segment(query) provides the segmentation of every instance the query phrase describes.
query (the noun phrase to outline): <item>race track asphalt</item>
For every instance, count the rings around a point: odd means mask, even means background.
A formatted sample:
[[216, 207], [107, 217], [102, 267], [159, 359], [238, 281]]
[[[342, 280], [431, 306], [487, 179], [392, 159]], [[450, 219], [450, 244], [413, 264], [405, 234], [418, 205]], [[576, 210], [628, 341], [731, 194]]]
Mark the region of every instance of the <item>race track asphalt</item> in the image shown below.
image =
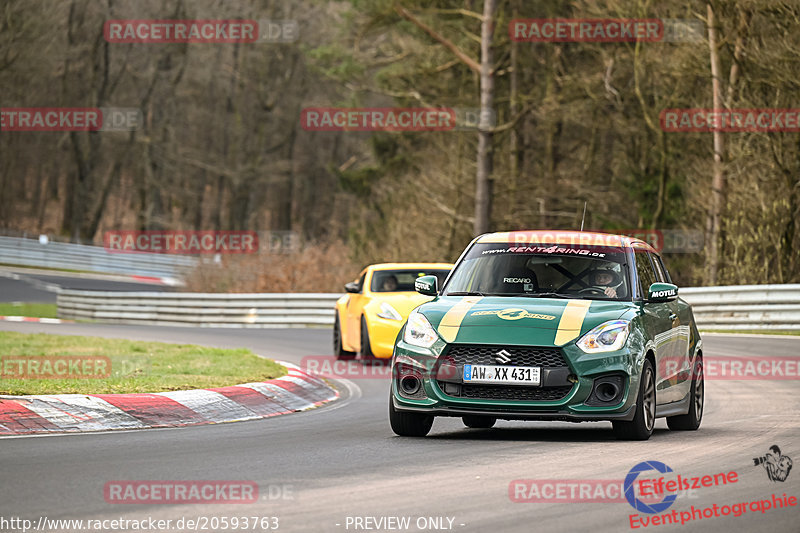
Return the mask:
[[[795, 467], [785, 482], [773, 482], [753, 460], [775, 444], [796, 461], [800, 455], [800, 381], [708, 381], [704, 421], [698, 432], [670, 432], [661, 418], [653, 437], [647, 442], [621, 442], [613, 439], [610, 423], [500, 422], [491, 430], [465, 429], [459, 419], [437, 419], [429, 437], [423, 439], [399, 438], [390, 431], [387, 418], [388, 381], [384, 378], [338, 380], [343, 399], [318, 410], [250, 422], [173, 429], [0, 439], [0, 518], [21, 517], [37, 522], [40, 518], [155, 519], [260, 516], [279, 517], [279, 531], [389, 531], [354, 527], [356, 517], [411, 517], [409, 531], [432, 531], [428, 517], [446, 517], [441, 524], [460, 532], [614, 532], [632, 530], [629, 517], [636, 512], [627, 502], [595, 503], [515, 503], [509, 496], [509, 484], [516, 479], [622, 480], [633, 466], [645, 460], [661, 461], [685, 477], [737, 471], [737, 483], [685, 493], [666, 512], [735, 504], [779, 496], [800, 496], [800, 474]], [[2, 324], [2, 330], [72, 334], [250, 348], [259, 354], [300, 364], [304, 356], [329, 354], [330, 332], [323, 329], [209, 329], [80, 324]], [[107, 504], [102, 493], [106, 482], [116, 480], [252, 480], [260, 486], [261, 499], [253, 504], [135, 505]], [[703, 519], [683, 525], [663, 525], [637, 529], [664, 531], [738, 531], [799, 532], [797, 507]], [[799, 358], [800, 338], [708, 336], [704, 338], [706, 355], [763, 355]], [[274, 497], [280, 488], [286, 497]]]
[[57, 286], [63, 289], [80, 290], [119, 291], [166, 291], [175, 290], [171, 287], [157, 284], [131, 281], [121, 281], [88, 277], [78, 277], [74, 275], [52, 273], [30, 272], [21, 272], [1, 268], [0, 280], [0, 302], [56, 303], [56, 292], [49, 290]]

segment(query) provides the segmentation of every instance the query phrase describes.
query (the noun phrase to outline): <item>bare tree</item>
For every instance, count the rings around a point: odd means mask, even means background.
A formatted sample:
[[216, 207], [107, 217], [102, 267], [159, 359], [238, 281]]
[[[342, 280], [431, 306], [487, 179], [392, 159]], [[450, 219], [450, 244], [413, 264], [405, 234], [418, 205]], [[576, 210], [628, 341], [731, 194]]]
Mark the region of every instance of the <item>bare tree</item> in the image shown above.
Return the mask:
[[492, 44], [494, 33], [494, 16], [497, 4], [496, 0], [484, 0], [483, 16], [470, 12], [470, 16], [478, 16], [481, 21], [481, 52], [480, 63], [461, 50], [452, 42], [404, 8], [398, 6], [396, 9], [399, 14], [416, 25], [449, 50], [480, 76], [480, 116], [478, 128], [478, 138], [474, 221], [473, 226], [473, 234], [478, 235], [489, 231], [492, 205], [493, 135], [493, 126], [490, 121], [492, 115], [495, 89], [495, 74], [493, 60]]
[[496, 8], [496, 0], [484, 0], [483, 18], [481, 24], [480, 104], [481, 111], [478, 132], [477, 164], [475, 206], [474, 234], [478, 235], [489, 231], [490, 227], [492, 200], [492, 180], [493, 158], [492, 139], [493, 135], [489, 121], [489, 115], [493, 107], [495, 84], [493, 65], [492, 43], [494, 31], [494, 15]]
[[[719, 266], [720, 227], [725, 200], [726, 177], [723, 166], [725, 157], [725, 142], [722, 132], [714, 129], [713, 136], [713, 169], [711, 201], [706, 224], [706, 240], [708, 248], [706, 254], [706, 285], [716, 285]], [[720, 110], [722, 105], [722, 100], [720, 76], [721, 70], [717, 38], [717, 29], [712, 5], [708, 2], [707, 7], [708, 38], [712, 79], [713, 107], [715, 111]]]

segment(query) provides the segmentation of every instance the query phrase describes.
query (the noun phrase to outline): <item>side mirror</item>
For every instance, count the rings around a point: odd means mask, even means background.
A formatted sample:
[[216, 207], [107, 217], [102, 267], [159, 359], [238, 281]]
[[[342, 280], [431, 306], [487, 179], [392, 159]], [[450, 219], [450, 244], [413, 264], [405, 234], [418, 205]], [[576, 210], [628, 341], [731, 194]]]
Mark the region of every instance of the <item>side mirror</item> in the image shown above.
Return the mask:
[[665, 302], [675, 300], [678, 294], [678, 288], [676, 285], [668, 283], [662, 283], [656, 282], [649, 287], [648, 294], [648, 302]]
[[360, 290], [358, 282], [353, 281], [353, 282], [346, 283], [344, 287], [347, 293], [358, 293], [361, 291]]
[[421, 276], [415, 280], [414, 286], [416, 291], [421, 294], [429, 296], [436, 296], [438, 293], [438, 280], [436, 276]]

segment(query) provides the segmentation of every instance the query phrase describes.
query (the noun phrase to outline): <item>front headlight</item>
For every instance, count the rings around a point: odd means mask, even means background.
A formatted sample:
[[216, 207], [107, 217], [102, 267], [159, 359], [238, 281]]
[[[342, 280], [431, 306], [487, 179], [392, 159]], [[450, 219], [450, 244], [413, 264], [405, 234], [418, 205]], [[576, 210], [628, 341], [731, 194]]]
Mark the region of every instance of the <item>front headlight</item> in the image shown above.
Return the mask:
[[395, 320], [399, 321], [402, 320], [402, 316], [389, 304], [383, 301], [380, 305], [380, 312], [376, 313], [378, 317], [391, 320]]
[[425, 317], [417, 311], [413, 311], [409, 317], [406, 325], [403, 339], [407, 343], [412, 345], [426, 348], [430, 348], [437, 340], [438, 336], [436, 332]]
[[587, 353], [593, 353], [615, 351], [621, 349], [624, 345], [627, 339], [629, 332], [629, 322], [624, 320], [616, 320], [603, 323], [585, 334], [576, 344], [582, 350]]

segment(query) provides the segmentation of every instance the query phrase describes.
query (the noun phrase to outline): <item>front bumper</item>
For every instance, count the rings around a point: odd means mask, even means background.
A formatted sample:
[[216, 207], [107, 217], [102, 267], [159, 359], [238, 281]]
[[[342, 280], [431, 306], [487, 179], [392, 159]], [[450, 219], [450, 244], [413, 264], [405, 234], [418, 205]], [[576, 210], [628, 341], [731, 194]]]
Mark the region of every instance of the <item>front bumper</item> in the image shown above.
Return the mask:
[[[473, 384], [470, 397], [466, 397], [460, 366], [451, 367], [447, 356], [456, 345], [448, 345], [440, 340], [429, 350], [406, 344], [401, 338], [397, 340], [393, 361], [392, 400], [397, 411], [424, 413], [437, 416], [482, 415], [511, 420], [554, 420], [573, 421], [632, 420], [635, 414], [636, 394], [642, 360], [626, 348], [618, 351], [599, 354], [586, 354], [573, 344], [562, 347], [544, 347], [551, 351], [560, 350], [564, 363], [552, 368], [542, 366], [540, 386], [511, 385], [504, 387], [486, 386], [477, 395]], [[586, 404], [592, 396], [596, 378], [621, 375], [623, 384], [620, 397], [611, 405]], [[417, 375], [422, 381], [421, 391], [412, 398], [400, 391], [399, 378], [410, 373]], [[496, 345], [498, 350], [506, 346]]]
[[399, 332], [403, 325], [403, 321], [390, 320], [375, 316], [368, 318], [367, 329], [370, 340], [370, 346], [375, 357], [379, 359], [388, 359], [392, 357], [395, 341]]
[[483, 409], [474, 409], [458, 407], [441, 407], [435, 408], [411, 406], [398, 402], [397, 397], [393, 395], [394, 408], [399, 411], [412, 412], [438, 416], [461, 417], [467, 415], [473, 415], [488, 416], [506, 420], [566, 421], [573, 422], [620, 420], [625, 421], [631, 421], [635, 415], [635, 404], [621, 412], [607, 413], [583, 413], [577, 414], [568, 410], [558, 411], [518, 411]]

